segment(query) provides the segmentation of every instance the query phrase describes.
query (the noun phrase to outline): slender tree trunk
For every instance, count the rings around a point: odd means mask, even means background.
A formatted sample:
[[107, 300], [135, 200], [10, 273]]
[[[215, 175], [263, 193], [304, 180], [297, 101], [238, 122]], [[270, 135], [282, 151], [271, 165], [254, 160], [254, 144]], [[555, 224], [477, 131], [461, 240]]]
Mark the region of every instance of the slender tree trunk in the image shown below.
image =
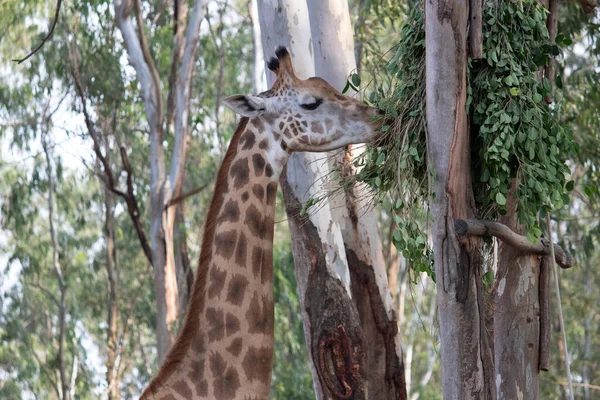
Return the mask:
[[176, 272], [179, 298], [178, 302], [179, 306], [179, 316], [181, 321], [185, 315], [190, 297], [193, 283], [193, 272], [191, 267], [187, 244], [187, 229], [185, 225], [185, 203], [182, 201], [177, 204], [175, 211], [175, 231], [174, 235], [176, 251], [175, 256]]
[[[332, 199], [332, 211], [334, 219], [340, 226], [351, 276], [353, 300], [359, 313], [364, 336], [368, 345], [365, 349], [368, 378], [367, 388], [369, 398], [384, 399], [406, 399], [404, 369], [396, 316], [388, 286], [387, 273], [383, 257], [383, 252], [377, 224], [377, 215], [372, 205], [367, 201], [368, 197], [364, 187], [357, 185]], [[326, 80], [338, 90], [342, 90], [350, 73], [356, 69], [353, 34], [347, 2], [328, 0], [307, 0], [315, 58], [315, 73]], [[335, 162], [343, 164], [342, 172], [349, 175], [354, 173], [351, 160], [358, 156], [364, 146], [350, 146], [336, 158], [332, 158]]]
[[[159, 364], [163, 361], [173, 341], [172, 324], [177, 322], [179, 302], [175, 257], [174, 232], [176, 206], [170, 203], [181, 194], [187, 153], [188, 131], [188, 122], [191, 90], [201, 22], [204, 18], [207, 0], [195, 0], [185, 31], [185, 43], [179, 26], [183, 21], [185, 10], [181, 2], [176, 3], [178, 14], [176, 18], [174, 45], [172, 63], [177, 64], [181, 58], [181, 64], [177, 72], [175, 85], [173, 82], [173, 65], [171, 71], [167, 109], [167, 124], [171, 116], [171, 111], [173, 106], [175, 136], [169, 174], [167, 176], [163, 146], [164, 114], [160, 79], [150, 51], [144, 29], [140, 0], [114, 0], [115, 15], [117, 26], [120, 30], [129, 59], [136, 72], [137, 79], [140, 84], [150, 133], [150, 194], [151, 212], [150, 231], [152, 260], [157, 307], [156, 314], [156, 332]], [[137, 34], [132, 19], [132, 10], [136, 18]], [[183, 56], [179, 54], [183, 45]]]
[[[539, 329], [540, 325], [539, 280], [541, 257], [533, 255], [522, 256], [519, 251], [500, 242], [498, 270], [496, 275], [493, 328], [494, 336], [494, 352], [497, 395], [498, 399], [509, 399], [518, 398], [537, 399], [539, 395]], [[513, 196], [509, 196], [507, 203], [507, 215], [500, 220], [518, 234], [524, 234], [524, 229], [517, 221], [516, 207], [517, 201]]]
[[252, 74], [253, 78], [252, 83], [252, 87], [253, 93], [258, 93], [266, 90], [265, 73], [261, 35], [257, 0], [249, 0], [249, 5], [248, 3], [250, 17], [252, 26], [252, 47], [253, 55]]
[[[130, 62], [136, 71], [137, 78], [141, 87], [150, 134], [150, 193], [151, 213], [150, 234], [152, 261], [154, 272], [154, 282], [157, 305], [156, 314], [156, 332], [159, 364], [163, 360], [172, 342], [172, 338], [169, 329], [169, 324], [175, 321], [177, 316], [176, 299], [173, 292], [174, 263], [172, 258], [167, 257], [167, 240], [173, 237], [163, 230], [164, 223], [164, 192], [165, 172], [163, 144], [163, 114], [158, 72], [151, 57], [144, 31], [143, 19], [141, 15], [139, 0], [115, 0], [114, 3], [117, 26], [121, 32]], [[137, 9], [136, 13], [137, 35], [131, 17], [133, 7]]]
[[169, 126], [173, 123], [175, 108], [175, 99], [177, 80], [178, 76], [177, 72], [177, 68], [182, 57], [185, 43], [185, 39], [184, 35], [185, 25], [188, 9], [188, 5], [186, 1], [180, 0], [173, 0], [173, 22], [174, 26], [173, 33], [173, 47], [171, 55], [171, 63], [168, 81], [168, 85], [169, 89], [167, 99], [167, 117], [166, 121]]
[[107, 371], [106, 375], [109, 397], [110, 400], [120, 400], [119, 383], [116, 361], [118, 352], [118, 297], [119, 269], [117, 253], [116, 238], [116, 228], [114, 212], [115, 204], [115, 195], [106, 185], [104, 189], [105, 199], [105, 217], [104, 232], [106, 244], [106, 266], [109, 294], [108, 302], [107, 331], [107, 358], [106, 363]]
[[467, 32], [468, 2], [447, 0], [425, 1], [426, 60], [428, 147], [428, 163], [435, 174], [431, 186], [432, 190], [433, 240], [438, 301], [442, 363], [442, 378], [444, 399], [487, 399], [496, 397], [492, 385], [493, 380], [492, 359], [487, 349], [485, 328], [482, 280], [482, 264], [479, 241], [469, 238], [459, 240], [454, 231], [454, 219], [473, 215], [473, 199], [470, 172], [470, 151], [466, 107], [466, 92]]
[[[583, 333], [584, 337], [583, 350], [583, 360], [582, 375], [584, 387], [584, 400], [589, 400], [593, 397], [591, 391], [588, 385], [592, 383], [592, 372], [590, 366], [594, 362], [592, 359], [592, 346], [593, 328], [592, 326], [593, 316], [588, 313], [585, 314], [583, 326], [584, 331]], [[593, 300], [592, 292], [594, 277], [591, 273], [593, 270], [590, 264], [589, 257], [586, 257], [584, 267], [584, 300], [589, 301]]]
[[66, 296], [67, 288], [60, 263], [59, 256], [60, 251], [54, 223], [54, 206], [55, 187], [53, 167], [53, 156], [52, 154], [53, 146], [48, 144], [48, 121], [44, 121], [44, 126], [45, 132], [42, 133], [42, 145], [46, 157], [47, 167], [48, 189], [48, 217], [52, 250], [52, 265], [57, 277], [59, 292], [58, 306], [59, 310], [58, 321], [59, 325], [58, 342], [58, 353], [57, 358], [60, 386], [60, 390], [61, 400], [71, 400], [69, 388], [69, 378], [66, 371], [65, 351], [66, 321]]

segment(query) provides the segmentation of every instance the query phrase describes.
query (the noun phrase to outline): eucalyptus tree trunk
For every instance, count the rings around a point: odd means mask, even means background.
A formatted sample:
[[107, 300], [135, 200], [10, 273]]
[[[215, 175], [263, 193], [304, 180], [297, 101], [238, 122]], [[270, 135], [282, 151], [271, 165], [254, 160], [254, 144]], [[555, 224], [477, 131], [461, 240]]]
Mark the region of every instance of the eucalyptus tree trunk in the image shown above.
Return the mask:
[[[365, 339], [368, 344], [365, 349], [366, 359], [368, 397], [375, 399], [391, 399], [406, 398], [405, 375], [397, 319], [388, 285], [387, 273], [383, 255], [382, 245], [377, 224], [377, 214], [364, 186], [357, 185], [341, 193], [332, 200], [332, 209], [334, 220], [340, 224], [351, 280], [352, 298], [358, 310]], [[350, 73], [356, 70], [353, 33], [347, 2], [331, 0], [307, 0], [314, 50], [316, 76], [322, 77], [338, 90], [342, 90]], [[365, 147], [361, 145], [350, 145], [331, 161], [346, 164], [341, 168], [342, 179], [353, 172], [352, 161]]]
[[108, 400], [116, 400], [120, 399], [118, 366], [117, 367], [118, 345], [118, 299], [119, 267], [117, 254], [116, 235], [116, 223], [114, 214], [115, 206], [115, 194], [106, 186], [104, 187], [105, 205], [104, 235], [106, 243], [106, 267], [109, 295], [108, 301], [107, 330], [107, 340], [106, 379], [108, 387]]
[[[493, 321], [495, 373], [497, 377], [496, 382], [497, 399], [511, 399], [515, 398], [534, 399], [539, 398], [540, 324], [540, 300], [539, 293], [541, 265], [542, 257], [535, 255], [524, 255], [518, 250], [499, 241], [498, 268], [495, 279], [494, 290], [495, 291]], [[507, 214], [499, 220], [517, 233], [524, 235], [524, 227], [518, 223], [516, 210], [517, 202], [510, 191], [506, 204]]]
[[[539, 398], [540, 369], [548, 367], [541, 364], [541, 347], [545, 347], [541, 341], [542, 320], [549, 311], [540, 312], [544, 298], [540, 294], [549, 292], [549, 279], [540, 279], [545, 274], [548, 278], [550, 265], [542, 261], [542, 257], [534, 255], [527, 255], [499, 241], [498, 266], [494, 284], [494, 311], [493, 315], [494, 353], [497, 399], [511, 399], [516, 398], [535, 399]], [[525, 236], [525, 227], [518, 222], [517, 215], [518, 200], [513, 196], [517, 183], [513, 184], [506, 203], [507, 214], [499, 219], [514, 232]], [[547, 22], [550, 40], [554, 41], [557, 30], [557, 14], [558, 0], [540, 0], [543, 5], [551, 10]], [[538, 79], [542, 79], [545, 74], [549, 80], [554, 81], [552, 60], [548, 66], [538, 72]], [[552, 102], [552, 96], [548, 95], [545, 101]], [[547, 323], [545, 329], [550, 329]]]
[[258, 93], [266, 90], [265, 73], [265, 65], [264, 61], [259, 18], [258, 11], [258, 4], [257, 0], [249, 0], [248, 6], [252, 27], [252, 50], [253, 54], [252, 75], [253, 76], [252, 83], [253, 93]]
[[[316, 394], [319, 399], [323, 398], [390, 399], [405, 398], [404, 374], [395, 316], [389, 291], [375, 214], [366, 207], [358, 188], [331, 199], [332, 204], [320, 205], [319, 210], [309, 210], [308, 217], [302, 217], [300, 211], [310, 198], [326, 194], [322, 179], [330, 173], [329, 157], [344, 159], [344, 152], [334, 155], [324, 155], [297, 153], [290, 157], [286, 174], [282, 178], [282, 186], [293, 239], [292, 243], [306, 338]], [[297, 75], [303, 79], [318, 74], [340, 90], [344, 87], [348, 73], [355, 68], [352, 33], [347, 5], [342, 2], [311, 2], [285, 1], [265, 1], [259, 1], [259, 12], [265, 58], [272, 57], [277, 46], [286, 45], [290, 50]], [[269, 73], [268, 80], [272, 85], [274, 76]]]
[[[317, 399], [342, 398], [367, 399], [367, 372], [365, 368], [365, 345], [358, 312], [351, 298], [351, 283], [342, 234], [339, 223], [335, 221], [329, 204], [320, 205], [317, 210], [310, 210], [305, 218], [300, 212], [310, 198], [323, 195], [322, 178], [328, 174], [329, 168], [324, 154], [304, 153], [293, 153], [289, 159], [287, 169], [282, 175], [281, 182], [292, 239], [292, 247], [308, 352]], [[315, 75], [308, 9], [304, 1], [284, 0], [259, 0], [258, 5], [263, 48], [266, 61], [273, 56], [277, 46], [287, 46], [291, 54], [296, 75], [304, 79]], [[269, 85], [273, 85], [274, 75], [269, 71], [267, 78]]]
[[426, 60], [426, 89], [428, 137], [428, 162], [433, 172], [431, 209], [434, 218], [433, 241], [439, 315], [443, 394], [445, 399], [484, 399], [495, 398], [495, 389], [491, 386], [493, 377], [491, 355], [488, 350], [485, 328], [482, 280], [482, 264], [479, 241], [474, 238], [458, 238], [454, 230], [454, 219], [472, 217], [474, 205], [471, 182], [470, 150], [466, 109], [466, 82], [468, 1], [435, 0], [425, 2]]
[[[192, 11], [189, 15], [184, 37], [179, 25], [183, 23], [184, 9], [182, 8], [176, 19], [178, 24], [175, 29], [173, 63], [178, 64], [181, 58], [181, 64], [176, 73], [176, 84], [169, 87], [168, 103], [166, 119], [161, 90], [161, 80], [150, 51], [145, 33], [140, 0], [114, 0], [116, 24], [123, 38], [124, 45], [141, 87], [141, 95], [144, 103], [150, 136], [150, 188], [151, 217], [150, 226], [151, 248], [151, 261], [154, 272], [155, 293], [157, 302], [156, 319], [156, 330], [159, 364], [163, 361], [173, 341], [172, 325], [176, 323], [178, 315], [179, 300], [175, 259], [176, 250], [174, 232], [177, 203], [176, 199], [181, 196], [188, 139], [188, 123], [191, 89], [199, 38], [200, 26], [205, 14], [207, 0], [195, 0]], [[175, 135], [170, 170], [167, 175], [163, 145], [164, 124], [169, 122], [171, 109], [173, 113]], [[183, 45], [183, 54], [179, 56], [178, 51]], [[134, 26], [132, 12], [137, 20]], [[177, 3], [183, 7], [182, 2]]]

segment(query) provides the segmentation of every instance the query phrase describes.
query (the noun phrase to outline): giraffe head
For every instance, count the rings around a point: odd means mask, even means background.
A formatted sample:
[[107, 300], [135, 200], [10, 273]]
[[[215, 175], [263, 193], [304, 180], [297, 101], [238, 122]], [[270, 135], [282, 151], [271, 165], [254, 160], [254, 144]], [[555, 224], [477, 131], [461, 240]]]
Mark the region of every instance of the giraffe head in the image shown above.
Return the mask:
[[314, 77], [304, 80], [300, 79], [295, 75], [287, 48], [279, 47], [276, 52], [277, 58], [272, 58], [267, 65], [276, 75], [277, 79], [271, 89], [257, 95], [234, 95], [223, 100], [224, 104], [238, 114], [250, 118], [261, 117], [269, 126], [276, 141], [280, 142], [282, 148], [287, 151], [306, 151], [317, 152], [333, 150], [350, 144], [370, 142], [378, 135], [378, 123], [374, 118], [378, 111], [353, 98], [342, 94], [323, 79]]

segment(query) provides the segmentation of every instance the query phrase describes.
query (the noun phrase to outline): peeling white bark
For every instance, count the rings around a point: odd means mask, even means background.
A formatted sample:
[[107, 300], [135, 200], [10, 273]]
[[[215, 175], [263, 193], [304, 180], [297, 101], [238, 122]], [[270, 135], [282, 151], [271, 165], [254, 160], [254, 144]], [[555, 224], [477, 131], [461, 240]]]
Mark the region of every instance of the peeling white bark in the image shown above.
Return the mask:
[[[279, 46], [287, 46], [292, 56], [294, 69], [297, 76], [302, 79], [306, 79], [315, 75], [308, 9], [303, 3], [292, 0], [267, 0], [259, 2], [259, 8], [264, 54], [264, 59], [267, 60], [274, 56], [275, 49]], [[287, 167], [287, 180], [295, 196], [300, 202], [304, 206], [309, 199], [323, 196], [326, 192], [322, 185], [323, 180], [329, 173], [329, 167], [326, 161], [328, 155], [313, 153], [293, 153], [289, 159]], [[341, 280], [348, 293], [350, 293], [350, 280], [340, 227], [338, 223], [334, 222], [330, 206], [326, 204], [309, 210], [309, 218], [318, 230], [330, 274]], [[274, 83], [275, 75], [269, 70], [267, 76], [268, 87]], [[302, 277], [302, 282], [298, 282], [299, 286], [305, 284], [307, 277]]]
[[[290, 156], [285, 177], [282, 181], [292, 236], [292, 248], [295, 260], [299, 299], [301, 303], [305, 334], [315, 391], [318, 399], [330, 398], [318, 368], [322, 336], [335, 334], [336, 325], [332, 327], [332, 321], [337, 321], [345, 327], [352, 344], [354, 340], [355, 329], [358, 324], [358, 314], [351, 300], [350, 278], [342, 234], [339, 225], [334, 218], [329, 203], [322, 204], [310, 210], [307, 222], [298, 219], [299, 208], [303, 207], [309, 199], [322, 196], [326, 193], [322, 185], [323, 179], [330, 172], [326, 154], [295, 153]], [[258, 0], [258, 6], [264, 56], [265, 60], [270, 59], [278, 46], [286, 46], [292, 56], [293, 64], [297, 76], [304, 79], [315, 75], [310, 24], [306, 3], [292, 0]], [[271, 71], [267, 71], [267, 80], [270, 87], [275, 77]], [[334, 300], [335, 306], [324, 309], [326, 300]], [[355, 399], [363, 398], [363, 388], [358, 388]], [[313, 295], [315, 290], [319, 291], [318, 296]]]
[[[356, 305], [361, 319], [362, 328], [367, 344], [365, 351], [367, 357], [366, 366], [368, 373], [367, 392], [370, 398], [387, 399], [405, 398], [404, 369], [396, 316], [389, 288], [381, 241], [377, 224], [377, 214], [370, 202], [364, 187], [357, 185], [348, 192], [341, 192], [331, 200], [334, 220], [339, 223], [348, 260], [348, 267], [353, 277], [352, 287], [353, 301]], [[350, 73], [356, 69], [353, 34], [347, 2], [328, 0], [307, 0], [314, 46], [315, 68], [316, 75], [322, 77], [338, 90], [342, 90]], [[358, 156], [365, 146], [348, 146], [347, 151], [351, 159]], [[331, 163], [344, 163], [344, 152], [338, 152], [338, 157], [329, 159]]]
[[[201, 21], [205, 18], [207, 0], [195, 0], [186, 30], [186, 35], [184, 51], [182, 62], [179, 72], [176, 87], [175, 124], [175, 136], [173, 156], [171, 161], [170, 180], [170, 185], [172, 189], [171, 196], [176, 198], [180, 193], [183, 180], [188, 138], [188, 123], [190, 100], [196, 56], [198, 45]], [[167, 198], [166, 203], [171, 199]]]
[[[354, 56], [354, 47], [353, 32], [347, 3], [329, 0], [307, 0], [311, 25], [311, 29], [314, 46], [315, 70], [316, 75], [324, 79], [340, 91], [344, 88], [348, 75], [357, 68]], [[394, 314], [392, 300], [389, 292], [381, 241], [377, 225], [377, 214], [367, 201], [364, 190], [357, 186], [353, 191], [355, 198], [350, 200], [358, 214], [358, 227], [353, 227], [349, 213], [352, 212], [345, 205], [347, 199], [343, 193], [332, 200], [332, 212], [336, 221], [340, 226], [345, 244], [359, 254], [359, 258], [373, 267], [380, 296], [384, 303], [389, 318]], [[350, 153], [353, 158], [360, 154], [363, 146], [349, 146]]]
[[267, 89], [266, 84], [265, 68], [264, 64], [263, 51], [259, 18], [258, 13], [258, 5], [257, 0], [250, 0], [249, 7], [249, 12], [252, 25], [253, 62], [252, 73], [253, 71], [253, 93], [259, 93]]

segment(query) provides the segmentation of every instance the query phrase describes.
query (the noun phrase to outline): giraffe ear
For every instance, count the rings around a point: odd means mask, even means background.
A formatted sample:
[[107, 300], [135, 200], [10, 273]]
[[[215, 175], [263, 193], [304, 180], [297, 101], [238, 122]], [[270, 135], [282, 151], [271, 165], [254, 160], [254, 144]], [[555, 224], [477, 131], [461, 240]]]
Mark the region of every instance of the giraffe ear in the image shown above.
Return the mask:
[[233, 95], [222, 100], [223, 104], [238, 114], [245, 117], [254, 117], [259, 115], [266, 111], [265, 99], [256, 96], [244, 95]]

